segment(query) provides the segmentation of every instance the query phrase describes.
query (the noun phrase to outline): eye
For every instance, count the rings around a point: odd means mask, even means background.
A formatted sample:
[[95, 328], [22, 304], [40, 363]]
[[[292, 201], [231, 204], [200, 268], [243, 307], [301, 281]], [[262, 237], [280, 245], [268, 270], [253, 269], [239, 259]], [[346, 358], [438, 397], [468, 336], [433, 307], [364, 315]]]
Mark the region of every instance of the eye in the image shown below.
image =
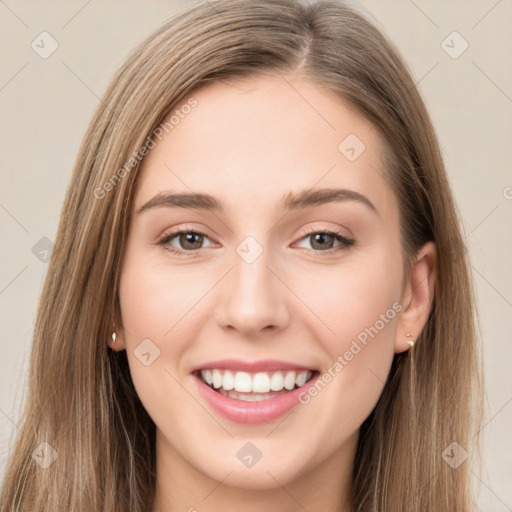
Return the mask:
[[[178, 230], [166, 235], [158, 241], [158, 244], [162, 245], [171, 252], [180, 254], [191, 253], [201, 248], [205, 238], [209, 238], [206, 234], [196, 230], [182, 229], [183, 230]], [[170, 245], [170, 242], [177, 237], [179, 245], [183, 248], [177, 248], [174, 246]]]
[[[180, 229], [166, 235], [158, 241], [158, 245], [163, 245], [165, 249], [175, 254], [194, 255], [202, 246], [205, 239], [209, 239], [208, 235], [198, 230]], [[300, 240], [311, 239], [313, 248], [307, 251], [317, 254], [327, 255], [351, 247], [356, 241], [343, 236], [340, 232], [325, 229], [304, 231]], [[176, 237], [181, 248], [176, 247], [170, 244]], [[337, 241], [339, 245], [333, 245]]]
[[[340, 250], [346, 249], [354, 245], [355, 241], [344, 236], [340, 232], [324, 229], [306, 231], [301, 239], [302, 240], [311, 240], [311, 244], [313, 248], [310, 252], [317, 254], [322, 252], [322, 255], [331, 254]], [[336, 241], [340, 242], [337, 246], [333, 245]]]

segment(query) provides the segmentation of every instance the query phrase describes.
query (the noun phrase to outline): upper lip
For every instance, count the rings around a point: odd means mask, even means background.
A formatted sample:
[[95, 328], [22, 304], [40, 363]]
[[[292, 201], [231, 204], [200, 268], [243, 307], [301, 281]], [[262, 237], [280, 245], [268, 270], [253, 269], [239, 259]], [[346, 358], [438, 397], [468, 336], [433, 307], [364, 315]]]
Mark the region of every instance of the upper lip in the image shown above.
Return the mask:
[[285, 361], [266, 359], [268, 360], [248, 361], [232, 359], [224, 359], [215, 361], [207, 362], [197, 366], [192, 369], [193, 372], [205, 369], [222, 369], [244, 371], [250, 373], [269, 371], [288, 370], [305, 370], [316, 371], [316, 369], [311, 367]]

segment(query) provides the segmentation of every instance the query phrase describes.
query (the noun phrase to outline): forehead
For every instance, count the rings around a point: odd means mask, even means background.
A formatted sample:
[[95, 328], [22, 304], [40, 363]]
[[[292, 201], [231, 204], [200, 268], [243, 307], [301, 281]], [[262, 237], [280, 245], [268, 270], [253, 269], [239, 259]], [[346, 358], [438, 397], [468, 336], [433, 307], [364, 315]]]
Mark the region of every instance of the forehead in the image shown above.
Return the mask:
[[383, 149], [382, 140], [371, 124], [337, 95], [301, 78], [290, 76], [264, 76], [255, 78], [216, 82], [202, 87], [189, 95], [176, 104], [165, 120], [173, 119], [172, 126], [145, 158], [142, 164], [135, 204], [136, 208], [162, 190], [185, 192], [204, 192], [221, 198], [226, 205], [247, 204], [251, 197], [267, 205], [281, 200], [283, 194], [312, 187], [326, 187], [349, 188], [370, 197], [373, 203], [379, 203], [383, 210], [392, 208], [392, 192], [386, 180], [381, 155]]

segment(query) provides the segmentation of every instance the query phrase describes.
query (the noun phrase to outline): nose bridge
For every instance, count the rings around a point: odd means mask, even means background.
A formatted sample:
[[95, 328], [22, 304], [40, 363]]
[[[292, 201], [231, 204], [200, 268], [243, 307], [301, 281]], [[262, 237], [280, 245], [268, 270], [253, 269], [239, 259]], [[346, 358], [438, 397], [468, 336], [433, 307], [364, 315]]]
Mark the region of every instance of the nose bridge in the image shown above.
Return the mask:
[[233, 269], [228, 279], [228, 289], [224, 301], [224, 323], [229, 324], [241, 331], [258, 331], [269, 326], [282, 327], [287, 319], [285, 300], [283, 294], [282, 285], [270, 269], [274, 266], [272, 262], [272, 252], [268, 247], [267, 238], [260, 240], [264, 236], [247, 235], [235, 248], [235, 253], [233, 257]]

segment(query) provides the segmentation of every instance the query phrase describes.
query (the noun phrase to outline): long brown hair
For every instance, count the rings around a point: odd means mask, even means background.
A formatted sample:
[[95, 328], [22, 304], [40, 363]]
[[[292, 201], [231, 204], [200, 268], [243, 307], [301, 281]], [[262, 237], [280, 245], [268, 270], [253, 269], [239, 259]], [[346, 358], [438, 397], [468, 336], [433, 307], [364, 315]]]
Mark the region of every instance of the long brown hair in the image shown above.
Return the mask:
[[[38, 309], [30, 363], [29, 384], [18, 435], [11, 450], [1, 496], [1, 510], [104, 511], [149, 511], [155, 489], [155, 426], [139, 400], [132, 383], [125, 351], [113, 352], [107, 344], [118, 303], [118, 281], [140, 161], [139, 153], [176, 103], [200, 87], [214, 81], [268, 74], [294, 73], [332, 91], [370, 120], [385, 140], [387, 177], [398, 199], [406, 276], [416, 251], [427, 241], [434, 241], [437, 248], [437, 278], [434, 303], [426, 326], [412, 351], [396, 355], [381, 398], [361, 428], [352, 481], [352, 503], [355, 511], [408, 512], [471, 511], [468, 460], [456, 468], [442, 455], [446, 449], [466, 450], [473, 460], [479, 453], [477, 432], [481, 421], [481, 370], [475, 325], [474, 294], [462, 229], [432, 124], [408, 69], [391, 43], [356, 9], [335, 1], [320, 1], [309, 4], [289, 0], [212, 0], [190, 7], [158, 29], [131, 53], [109, 84], [83, 139], [62, 209], [59, 226]], [[37, 454], [51, 462], [46, 468], [36, 462]]]

